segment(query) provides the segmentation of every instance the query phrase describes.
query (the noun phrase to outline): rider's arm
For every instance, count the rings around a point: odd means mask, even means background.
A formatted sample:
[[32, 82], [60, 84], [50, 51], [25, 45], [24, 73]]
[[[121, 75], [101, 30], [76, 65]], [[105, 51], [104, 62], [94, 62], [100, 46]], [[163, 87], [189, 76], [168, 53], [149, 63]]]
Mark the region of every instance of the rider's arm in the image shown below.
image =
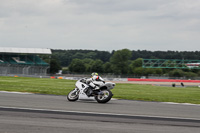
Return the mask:
[[92, 80], [95, 81], [100, 81], [104, 82], [104, 81], [100, 76], [96, 76], [96, 75], [92, 77]]
[[99, 76], [99, 80], [105, 83], [104, 79]]
[[86, 80], [86, 83], [90, 85], [92, 88], [96, 89], [100, 88], [95, 84], [94, 85], [94, 80], [91, 78], [90, 78]]

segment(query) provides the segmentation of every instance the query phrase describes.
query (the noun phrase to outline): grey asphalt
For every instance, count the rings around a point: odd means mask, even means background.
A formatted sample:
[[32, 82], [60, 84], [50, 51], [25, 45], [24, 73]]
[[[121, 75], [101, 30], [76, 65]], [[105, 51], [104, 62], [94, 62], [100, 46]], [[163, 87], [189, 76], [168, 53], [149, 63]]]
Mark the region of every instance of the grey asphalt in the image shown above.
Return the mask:
[[68, 102], [65, 96], [42, 95], [28, 94], [19, 94], [1, 93], [0, 91], [0, 132], [8, 133], [11, 132], [19, 133], [28, 132], [84, 132], [82, 133], [94, 132], [98, 133], [103, 132], [113, 132], [117, 133], [124, 132], [138, 132], [142, 133], [149, 132], [147, 133], [166, 132], [186, 133], [190, 132], [199, 133], [200, 125], [200, 106], [193, 105], [171, 104], [155, 102], [143, 102], [139, 101], [119, 100], [112, 100], [106, 104], [99, 104], [94, 101], [86, 101]]

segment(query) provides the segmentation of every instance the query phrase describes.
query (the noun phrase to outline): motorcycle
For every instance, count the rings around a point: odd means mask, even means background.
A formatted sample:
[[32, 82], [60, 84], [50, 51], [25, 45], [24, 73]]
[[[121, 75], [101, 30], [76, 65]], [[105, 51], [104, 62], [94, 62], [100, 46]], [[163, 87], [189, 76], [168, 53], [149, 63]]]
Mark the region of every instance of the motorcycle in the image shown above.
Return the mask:
[[101, 82], [95, 83], [94, 81], [94, 84], [97, 84], [99, 87], [100, 88], [96, 90], [92, 90], [94, 89], [92, 88], [87, 84], [86, 83], [86, 78], [85, 78], [78, 80], [75, 84], [75, 89], [74, 89], [68, 93], [67, 98], [70, 101], [77, 101], [81, 95], [84, 96], [88, 97], [86, 98], [94, 97], [95, 100], [99, 103], [106, 103], [111, 100], [111, 99], [113, 95], [111, 91], [109, 91], [115, 87], [115, 83], [109, 82]]

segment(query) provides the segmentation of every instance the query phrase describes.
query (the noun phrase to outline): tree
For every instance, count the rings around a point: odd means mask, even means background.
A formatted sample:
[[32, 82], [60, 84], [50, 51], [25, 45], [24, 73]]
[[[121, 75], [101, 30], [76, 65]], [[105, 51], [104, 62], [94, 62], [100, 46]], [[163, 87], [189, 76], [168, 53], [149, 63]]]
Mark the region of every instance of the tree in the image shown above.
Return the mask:
[[100, 60], [96, 60], [92, 63], [91, 70], [93, 72], [103, 72], [103, 62]]
[[89, 52], [85, 54], [84, 57], [85, 58], [96, 59], [97, 53], [93, 52]]
[[91, 68], [94, 61], [93, 59], [86, 58], [82, 60], [85, 65], [86, 69], [85, 68], [85, 72], [92, 72]]
[[144, 68], [140, 67], [138, 67], [134, 69], [133, 74], [141, 76], [145, 75], [144, 74]]
[[184, 71], [183, 71], [179, 69], [174, 69], [173, 71], [169, 72], [169, 76], [172, 77], [183, 77], [184, 75]]
[[85, 72], [86, 66], [85, 68], [84, 62], [80, 59], [73, 59], [70, 65], [69, 66], [69, 70], [72, 72], [76, 72], [80, 73]]
[[156, 68], [155, 71], [155, 73], [159, 75], [163, 74], [163, 70], [160, 68]]
[[131, 64], [129, 66], [129, 73], [134, 73], [134, 70], [139, 67], [142, 67], [142, 58], [139, 58], [131, 62]]
[[186, 78], [193, 78], [198, 76], [198, 74], [191, 72], [185, 72], [184, 75]]
[[129, 59], [130, 59], [132, 55], [131, 56], [131, 51], [127, 49], [121, 49], [123, 50], [119, 50], [115, 52], [114, 53], [110, 59], [111, 65], [112, 63], [112, 68], [114, 72], [114, 73], [119, 74], [127, 74], [128, 72], [129, 63]]
[[106, 73], [112, 73], [113, 72], [112, 69], [112, 64], [110, 62], [106, 62], [103, 66], [103, 72]]
[[52, 49], [52, 57], [54, 57], [58, 59], [60, 61], [62, 66], [69, 66], [69, 65], [73, 59], [82, 59], [89, 58], [94, 60], [99, 59], [103, 61], [104, 62], [110, 61], [109, 60], [111, 56], [111, 53], [107, 51], [90, 50], [58, 50]]
[[135, 68], [138, 67], [142, 67], [142, 58], [137, 58], [139, 59], [134, 60], [131, 65], [133, 65], [131, 66]]
[[50, 64], [50, 73], [53, 74], [57, 73], [60, 69], [61, 71], [61, 67], [59, 62], [55, 59], [51, 59]]

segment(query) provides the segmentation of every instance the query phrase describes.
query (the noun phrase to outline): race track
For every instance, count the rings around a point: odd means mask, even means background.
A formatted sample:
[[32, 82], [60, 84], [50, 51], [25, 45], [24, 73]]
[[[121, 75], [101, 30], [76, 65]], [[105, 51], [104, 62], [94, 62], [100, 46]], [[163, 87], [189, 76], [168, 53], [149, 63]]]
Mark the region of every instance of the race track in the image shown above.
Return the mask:
[[80, 132], [84, 133], [93, 132], [99, 133], [101, 132], [120, 133], [125, 132], [156, 133], [165, 132], [186, 133], [191, 132], [195, 133], [199, 133], [200, 121], [200, 105], [180, 104], [167, 103], [151, 102], [133, 101], [125, 100], [113, 100], [106, 104], [99, 104], [94, 101], [86, 101], [68, 102], [65, 96], [42, 95], [9, 93], [5, 92], [0, 92], [0, 133], [9, 133], [11, 132], [16, 133], [39, 132]]

